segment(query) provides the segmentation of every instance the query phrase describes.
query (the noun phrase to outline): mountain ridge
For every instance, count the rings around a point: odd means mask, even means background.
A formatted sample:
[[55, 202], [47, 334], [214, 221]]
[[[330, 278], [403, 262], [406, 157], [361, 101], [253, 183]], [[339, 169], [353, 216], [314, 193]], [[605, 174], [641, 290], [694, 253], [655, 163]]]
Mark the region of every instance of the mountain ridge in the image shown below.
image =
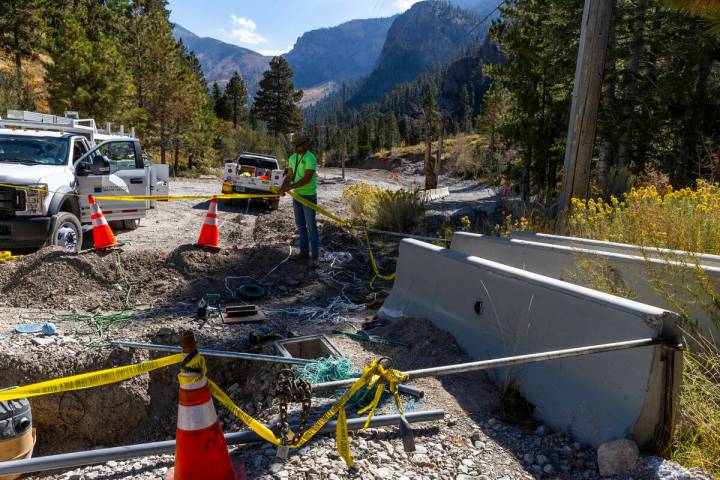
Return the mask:
[[376, 101], [399, 84], [412, 81], [420, 75], [436, 66], [446, 64], [453, 60], [459, 51], [471, 44], [474, 38], [472, 34], [484, 34], [477, 27], [481, 19], [477, 14], [445, 2], [432, 0], [419, 2], [397, 18], [388, 32], [377, 66], [354, 97], [350, 99], [349, 105], [356, 108], [365, 103]]

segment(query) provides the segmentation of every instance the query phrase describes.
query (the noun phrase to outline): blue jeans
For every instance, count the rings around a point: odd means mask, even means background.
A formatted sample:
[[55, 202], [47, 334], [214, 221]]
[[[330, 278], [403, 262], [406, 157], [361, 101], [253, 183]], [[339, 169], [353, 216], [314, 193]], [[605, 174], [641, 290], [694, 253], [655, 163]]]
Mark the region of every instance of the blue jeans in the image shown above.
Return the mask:
[[[301, 255], [311, 255], [315, 259], [319, 259], [318, 230], [316, 219], [316, 212], [311, 208], [305, 206], [293, 199], [294, 215], [299, 234]], [[313, 203], [317, 204], [317, 195], [301, 195], [301, 197]]]

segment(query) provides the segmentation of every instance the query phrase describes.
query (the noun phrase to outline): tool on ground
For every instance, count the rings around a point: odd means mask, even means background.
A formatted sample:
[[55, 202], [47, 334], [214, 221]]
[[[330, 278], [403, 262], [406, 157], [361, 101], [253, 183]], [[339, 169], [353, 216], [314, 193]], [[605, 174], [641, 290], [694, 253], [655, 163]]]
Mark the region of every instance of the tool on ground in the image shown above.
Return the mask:
[[395, 340], [386, 339], [375, 335], [371, 335], [366, 332], [362, 330], [357, 332], [358, 333], [347, 332], [340, 330], [333, 330], [333, 334], [341, 334], [353, 339], [363, 341], [370, 341], [370, 342], [394, 347], [396, 346], [410, 348], [410, 344], [403, 342]]
[[216, 252], [220, 251], [219, 244], [219, 229], [218, 222], [219, 218], [218, 209], [218, 200], [214, 198], [210, 200], [210, 202], [206, 217], [202, 226], [197, 245], [206, 250], [212, 252]]
[[[286, 364], [304, 365], [312, 362], [311, 360], [303, 359], [252, 353], [223, 351], [210, 349], [198, 349], [199, 353], [205, 356], [225, 358]], [[140, 349], [154, 351], [177, 352], [181, 352], [181, 348], [177, 346], [153, 344], [123, 341], [112, 341], [110, 345], [136, 349]]]
[[218, 294], [205, 294], [198, 303], [197, 316], [198, 319], [203, 320], [203, 322], [207, 322], [212, 314], [219, 313], [221, 309], [220, 302], [221, 296]]
[[400, 414], [400, 433], [403, 443], [404, 450], [408, 453], [415, 452], [416, 450], [414, 435], [414, 433], [410, 424], [404, 414]]
[[178, 378], [180, 385], [175, 457], [175, 466], [167, 474], [166, 480], [193, 480], [201, 478], [211, 480], [226, 480], [245, 479], [244, 468], [235, 470], [231, 461], [221, 427], [217, 417], [205, 374], [206, 369], [203, 357], [199, 354], [193, 332], [184, 332], [182, 339], [182, 349], [184, 357]]
[[[281, 436], [282, 444], [278, 446], [277, 455], [279, 458], [286, 459], [289, 452], [289, 445], [304, 434], [310, 411], [312, 397], [310, 383], [301, 379], [295, 370], [285, 369], [278, 373], [274, 392], [275, 396], [279, 401], [279, 405], [281, 424]], [[290, 428], [288, 418], [288, 403], [301, 403], [302, 407], [298, 432], [293, 432]]]
[[91, 216], [93, 228], [92, 229], [92, 233], [95, 251], [101, 251], [109, 249], [119, 245], [108, 223], [94, 197], [91, 195], [87, 197], [92, 211]]
[[362, 324], [363, 330], [368, 330], [380, 327], [387, 325], [387, 321], [376, 316], [371, 317], [367, 317], [366, 322]]
[[257, 345], [271, 341], [279, 340], [284, 338], [280, 333], [274, 332], [267, 334], [261, 334], [254, 332], [249, 334], [248, 339], [251, 345]]
[[256, 305], [225, 305], [221, 311], [221, 315], [223, 323], [228, 324], [246, 324], [263, 323], [265, 320], [265, 316]]

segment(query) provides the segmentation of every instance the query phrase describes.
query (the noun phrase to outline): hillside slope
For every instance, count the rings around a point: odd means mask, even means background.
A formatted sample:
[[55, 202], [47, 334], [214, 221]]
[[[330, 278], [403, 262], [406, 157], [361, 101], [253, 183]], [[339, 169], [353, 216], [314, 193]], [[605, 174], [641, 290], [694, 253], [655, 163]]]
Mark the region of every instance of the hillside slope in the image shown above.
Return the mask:
[[202, 65], [206, 79], [210, 84], [217, 82], [224, 85], [228, 81], [237, 69], [245, 81], [250, 94], [254, 95], [258, 88], [258, 84], [268, 67], [271, 58], [248, 49], [233, 45], [208, 37], [199, 37], [181, 26], [176, 24], [173, 31], [176, 39], [181, 39], [189, 49], [195, 53]]
[[476, 28], [480, 20], [477, 15], [469, 11], [460, 9], [439, 1], [424, 1], [416, 4], [409, 10], [396, 19], [389, 31], [377, 66], [354, 97], [349, 102], [351, 106], [357, 107], [365, 103], [376, 101], [399, 84], [414, 80], [422, 73], [436, 66], [450, 62], [461, 49], [470, 45], [478, 33], [484, 35], [484, 30]]
[[295, 85], [299, 88], [313, 87], [329, 82], [339, 83], [364, 77], [371, 73], [376, 64], [382, 50], [388, 31], [396, 17], [353, 20], [331, 28], [323, 28], [305, 33], [297, 41], [293, 49], [284, 56], [295, 72]]

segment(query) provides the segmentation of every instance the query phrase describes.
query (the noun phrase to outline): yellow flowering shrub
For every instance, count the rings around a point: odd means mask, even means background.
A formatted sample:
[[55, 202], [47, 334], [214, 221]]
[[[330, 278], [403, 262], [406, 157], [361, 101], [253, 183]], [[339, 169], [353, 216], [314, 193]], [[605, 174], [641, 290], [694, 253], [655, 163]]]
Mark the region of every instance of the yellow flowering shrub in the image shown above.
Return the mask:
[[720, 254], [720, 185], [698, 181], [696, 187], [674, 190], [670, 187], [667, 192], [660, 193], [655, 186], [633, 188], [620, 199], [613, 197], [608, 201], [601, 198], [585, 200], [573, 199], [568, 216], [569, 235], [648, 246], [716, 254]]

